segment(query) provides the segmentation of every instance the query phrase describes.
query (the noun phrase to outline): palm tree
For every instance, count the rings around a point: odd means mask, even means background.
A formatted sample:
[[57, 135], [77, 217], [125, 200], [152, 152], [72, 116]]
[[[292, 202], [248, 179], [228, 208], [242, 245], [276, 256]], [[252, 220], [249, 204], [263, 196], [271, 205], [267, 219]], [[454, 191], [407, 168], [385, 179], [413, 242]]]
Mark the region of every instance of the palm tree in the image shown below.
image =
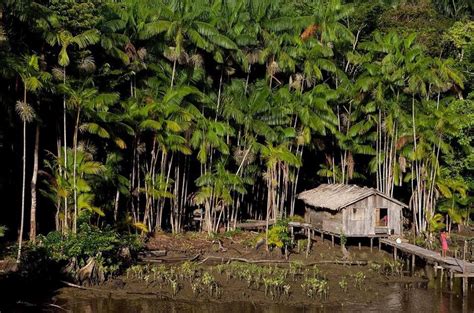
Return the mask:
[[[123, 171], [123, 158], [119, 152], [112, 152], [107, 155], [106, 160], [104, 164], [104, 170], [103, 175], [104, 179], [103, 183], [108, 186], [112, 186], [115, 191], [115, 194], [113, 206], [113, 220], [117, 223], [119, 219], [119, 210], [120, 196], [122, 195], [129, 196], [129, 182], [127, 178], [120, 173]], [[110, 195], [108, 193], [105, 197], [106, 201], [108, 201]]]
[[[94, 160], [94, 157], [88, 146], [82, 143], [77, 146], [77, 151], [67, 150], [68, 156], [68, 163], [64, 164], [64, 158], [51, 154], [52, 161], [46, 160], [45, 164], [52, 174], [43, 173], [47, 175], [46, 188], [42, 193], [56, 205], [61, 198], [69, 199], [69, 195], [74, 192], [73, 187], [74, 183], [72, 177], [65, 179], [61, 172], [62, 169], [72, 171], [74, 166], [73, 161], [73, 155], [76, 154], [76, 170], [77, 174], [75, 191], [77, 196], [77, 215], [80, 215], [82, 211], [86, 210], [101, 216], [105, 216], [105, 212], [94, 204], [95, 196], [95, 190], [92, 189], [93, 178], [104, 173], [105, 169], [103, 164]], [[65, 215], [61, 215], [59, 211], [60, 207], [57, 207], [56, 220], [56, 224], [63, 232], [69, 227], [61, 219], [67, 219]]]
[[415, 45], [413, 36], [403, 39], [393, 32], [384, 36], [376, 33], [373, 41], [360, 43], [358, 47], [367, 52], [364, 56], [355, 51], [348, 59], [356, 66], [362, 66], [367, 69], [358, 79], [355, 84], [356, 91], [362, 95], [361, 100], [355, 102], [362, 114], [369, 116], [369, 120], [376, 128], [376, 132], [370, 136], [375, 137], [375, 148], [376, 152], [370, 166], [376, 174], [376, 185], [379, 190], [392, 197], [394, 185], [400, 181], [400, 169], [397, 159], [397, 152], [406, 138], [403, 137], [404, 129], [402, 104], [405, 100], [403, 89], [407, 74], [407, 59], [402, 57], [408, 54], [414, 58], [420, 57], [421, 51], [419, 46]]
[[353, 42], [354, 36], [348, 28], [342, 21], [351, 15], [355, 8], [350, 4], [343, 3], [341, 0], [331, 0], [327, 1], [323, 0], [318, 0], [316, 1], [303, 1], [296, 5], [299, 11], [306, 15], [310, 16], [311, 24], [310, 26], [312, 30], [309, 36], [317, 36], [320, 42], [325, 43], [331, 43], [336, 44], [342, 42]]
[[439, 191], [445, 199], [439, 202], [439, 211], [445, 214], [445, 219], [448, 231], [451, 231], [453, 222], [457, 224], [460, 231], [463, 226], [468, 225], [471, 208], [469, 206], [469, 197], [467, 193], [468, 190], [466, 182], [462, 179], [455, 179], [447, 177], [439, 178], [436, 184]]
[[[35, 117], [35, 113], [31, 105], [27, 101], [27, 92], [30, 91], [34, 92], [43, 87], [43, 82], [49, 79], [49, 74], [40, 71], [39, 67], [38, 58], [35, 54], [30, 56], [25, 56], [22, 63], [18, 64], [17, 69], [23, 83], [23, 101], [17, 101], [16, 110], [22, 120], [23, 126], [23, 148], [22, 191], [21, 210], [20, 231], [18, 241], [18, 245], [17, 262], [20, 262], [23, 234], [25, 207], [26, 175], [26, 124], [33, 121]], [[36, 233], [36, 204], [32, 195], [31, 218], [32, 223], [31, 228], [30, 238], [34, 241]]]
[[23, 124], [23, 154], [22, 161], [23, 159], [22, 170], [22, 189], [21, 212], [20, 227], [18, 240], [18, 244], [17, 263], [21, 262], [20, 261], [21, 253], [22, 249], [23, 229], [24, 224], [25, 204], [25, 194], [26, 186], [25, 188], [26, 174], [26, 124], [34, 119], [34, 112], [31, 106], [26, 103], [26, 87], [25, 89], [24, 102], [18, 101], [16, 106], [16, 110], [22, 120]]
[[213, 232], [217, 232], [220, 224], [225, 216], [229, 215], [225, 213], [233, 202], [232, 192], [243, 194], [246, 192], [242, 178], [238, 175], [230, 172], [225, 168], [225, 164], [222, 162], [217, 162], [215, 165], [213, 170], [202, 175], [196, 180], [196, 184], [199, 188], [199, 189], [194, 196], [194, 202], [199, 205], [204, 204], [205, 210], [205, 229], [210, 234]]
[[278, 208], [276, 193], [276, 189], [278, 181], [277, 174], [277, 168], [284, 164], [300, 167], [301, 165], [301, 160], [297, 157], [287, 148], [286, 143], [281, 144], [277, 146], [273, 146], [270, 142], [265, 145], [260, 145], [260, 152], [262, 157], [265, 161], [267, 170], [265, 174], [265, 179], [267, 183], [267, 200], [266, 223], [266, 240], [268, 244], [268, 236], [269, 220], [272, 219], [275, 221], [280, 218], [282, 213]]
[[[216, 47], [233, 50], [237, 49], [237, 45], [225, 35], [221, 34], [216, 27], [209, 22], [206, 13], [210, 4], [209, 0], [199, 0], [195, 1], [187, 0], [181, 1], [175, 0], [171, 0], [161, 8], [162, 12], [161, 14], [162, 20], [150, 26], [150, 30], [154, 30], [154, 33], [163, 32], [166, 38], [171, 41], [172, 45], [164, 52], [173, 63], [171, 83], [171, 87], [173, 87], [177, 63], [181, 58], [186, 58], [187, 54], [186, 50], [188, 44], [194, 45], [197, 49], [201, 49], [210, 53]], [[222, 60], [222, 55], [216, 50], [214, 57], [217, 61]]]
[[[92, 83], [88, 80], [86, 80], [77, 90], [66, 85], [62, 85], [61, 88], [66, 96], [66, 103], [69, 109], [75, 109], [75, 121], [73, 135], [73, 198], [74, 210], [72, 228], [73, 233], [76, 233], [77, 229], [78, 200], [77, 197], [77, 153], [79, 129], [81, 125], [81, 114], [88, 116], [98, 111], [106, 111], [109, 106], [118, 101], [118, 94], [114, 93], [101, 93], [95, 88], [87, 88], [86, 86]], [[86, 126], [90, 129], [91, 123]]]
[[[148, 97], [147, 106], [149, 110], [147, 118], [140, 123], [140, 130], [151, 132], [153, 137], [150, 159], [145, 176], [148, 177], [145, 189], [151, 190], [156, 188], [155, 183], [160, 182], [159, 186], [164, 186], [157, 178], [157, 164], [160, 163], [160, 172], [165, 178], [165, 190], [172, 187], [171, 181], [172, 167], [179, 166], [174, 157], [179, 154], [190, 155], [192, 152], [188, 145], [187, 140], [183, 135], [187, 132], [195, 117], [186, 109], [189, 99], [202, 94], [196, 88], [190, 87], [177, 87], [173, 89], [167, 88], [164, 94], [161, 94], [160, 88], [155, 80], [147, 81], [148, 88], [144, 91]], [[157, 198], [153, 192], [145, 193], [146, 197], [146, 204], [143, 224], [149, 223], [150, 230], [153, 223], [151, 223], [154, 203], [156, 205], [156, 218], [154, 227], [160, 229], [162, 225], [163, 201], [165, 197]], [[176, 194], [180, 185], [175, 184], [174, 189]], [[176, 197], [166, 197], [175, 202], [177, 194]], [[172, 222], [173, 232], [178, 230]], [[171, 214], [171, 218], [176, 217]], [[179, 180], [178, 176], [175, 180]]]
[[[66, 30], [58, 30], [60, 31], [50, 30], [46, 31], [45, 37], [48, 44], [52, 46], [59, 45], [60, 47], [60, 51], [58, 55], [58, 63], [62, 68], [63, 84], [66, 85], [66, 67], [70, 64], [70, 59], [67, 51], [70, 46], [76, 46], [80, 49], [83, 49], [98, 42], [100, 38], [99, 30], [92, 29], [76, 35], [75, 36]], [[66, 102], [66, 98], [64, 95], [63, 100], [63, 150], [64, 164], [67, 164], [67, 121], [66, 117], [67, 113]], [[68, 215], [67, 200], [65, 197], [64, 202], [65, 218], [64, 222], [67, 230], [68, 221], [67, 218]], [[65, 170], [63, 175], [67, 176], [67, 172]]]
[[[323, 136], [329, 134], [327, 132], [336, 133], [337, 118], [329, 103], [337, 98], [337, 92], [325, 84], [320, 84], [303, 94], [297, 91], [293, 94], [293, 104], [294, 118], [292, 122], [297, 131], [294, 144], [296, 148], [295, 154], [302, 160], [305, 147], [311, 146], [311, 142], [314, 137], [322, 135]], [[297, 167], [295, 177], [292, 183], [290, 209], [290, 217], [294, 214], [300, 167]]]
[[449, 16], [457, 19], [461, 17], [469, 16], [474, 8], [474, 4], [470, 1], [462, 0], [455, 1], [443, 0], [434, 0], [433, 3], [440, 12]]
[[145, 61], [147, 51], [144, 45], [144, 40], [149, 40], [163, 31], [156, 25], [160, 25], [159, 14], [159, 4], [153, 1], [142, 1], [140, 3], [130, 0], [107, 4], [107, 10], [111, 15], [110, 19], [106, 21], [100, 26], [103, 31], [101, 43], [106, 49], [110, 53], [121, 59], [124, 64], [127, 65], [127, 76], [130, 82], [130, 97], [136, 97], [136, 81], [138, 72], [147, 68]]

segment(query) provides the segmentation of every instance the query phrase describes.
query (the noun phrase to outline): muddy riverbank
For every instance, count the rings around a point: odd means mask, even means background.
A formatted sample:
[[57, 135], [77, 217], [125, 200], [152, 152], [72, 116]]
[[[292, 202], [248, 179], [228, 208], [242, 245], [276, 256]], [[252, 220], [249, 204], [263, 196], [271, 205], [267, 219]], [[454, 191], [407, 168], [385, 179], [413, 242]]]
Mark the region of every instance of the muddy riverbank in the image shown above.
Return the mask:
[[388, 252], [362, 244], [359, 249], [358, 243], [349, 244], [345, 253], [337, 243], [334, 247], [330, 241], [317, 238], [312, 242], [310, 253], [305, 252], [306, 244], [291, 250], [287, 258], [279, 250], [267, 251], [262, 247], [256, 250], [257, 234], [243, 233], [211, 238], [202, 234], [190, 233], [177, 236], [166, 234], [156, 235], [147, 242], [147, 251], [138, 262], [121, 275], [98, 285], [69, 287], [64, 284], [41, 301], [34, 302], [20, 296], [8, 309], [17, 312], [34, 311], [39, 308], [50, 311], [91, 312], [238, 312], [378, 312], [382, 311], [401, 312], [472, 312], [474, 295], [464, 300], [460, 295], [460, 284], [456, 282], [452, 291], [446, 281], [434, 276], [431, 268], [419, 263], [414, 275], [410, 275], [403, 261], [396, 262]]
[[98, 286], [84, 289], [74, 288], [62, 288], [56, 298], [57, 300], [78, 299], [86, 299], [91, 296], [116, 299], [151, 298], [168, 301], [185, 302], [219, 303], [248, 302], [258, 305], [267, 305], [277, 303], [293, 306], [306, 305], [350, 306], [355, 305], [362, 306], [369, 305], [389, 296], [392, 290], [386, 286], [398, 284], [411, 288], [417, 284], [426, 282], [425, 278], [394, 275], [382, 275], [379, 267], [374, 264], [366, 266], [347, 266], [330, 264], [307, 266], [297, 262], [283, 265], [259, 265], [236, 262], [210, 266], [200, 266], [187, 262], [180, 265], [138, 266], [132, 267], [127, 274]]
[[324, 304], [316, 302], [309, 304], [291, 304], [283, 302], [261, 304], [250, 301], [216, 301], [194, 300], [182, 300], [161, 298], [154, 295], [129, 297], [89, 295], [84, 297], [77, 294], [66, 296], [56, 299], [56, 303], [69, 311], [74, 313], [97, 312], [142, 312], [146, 313], [163, 312], [198, 313], [248, 313], [319, 312], [404, 312], [408, 313], [431, 312], [460, 312], [465, 313], [472, 312], [474, 308], [474, 295], [466, 299], [449, 292], [438, 289], [429, 288], [426, 283], [416, 283], [408, 285], [397, 283], [393, 283], [382, 286], [387, 292], [386, 297], [377, 299], [369, 303], [357, 302], [349, 304]]
[[61, 303], [68, 303], [69, 299], [89, 299], [92, 290], [94, 297], [119, 301], [126, 299], [142, 299], [155, 300], [160, 302], [214, 304], [218, 306], [225, 304], [232, 306], [232, 303], [250, 303], [256, 306], [271, 306], [277, 304], [295, 307], [311, 307], [315, 306], [334, 307], [365, 307], [390, 296], [393, 291], [390, 286], [399, 284], [411, 289], [413, 285], [427, 282], [427, 276], [422, 269], [413, 276], [404, 275], [404, 263], [395, 262], [387, 252], [356, 245], [348, 246], [346, 253], [340, 247], [320, 238], [312, 241], [310, 252], [306, 254], [307, 242], [291, 250], [287, 258], [280, 250], [267, 251], [262, 247], [255, 249], [256, 234], [246, 233], [236, 234], [231, 237], [222, 237], [209, 239], [206, 235], [191, 233], [176, 237], [161, 233], [148, 241], [147, 249], [156, 253], [148, 253], [141, 263], [129, 268], [126, 273], [92, 289], [67, 288], [61, 289], [55, 300]]

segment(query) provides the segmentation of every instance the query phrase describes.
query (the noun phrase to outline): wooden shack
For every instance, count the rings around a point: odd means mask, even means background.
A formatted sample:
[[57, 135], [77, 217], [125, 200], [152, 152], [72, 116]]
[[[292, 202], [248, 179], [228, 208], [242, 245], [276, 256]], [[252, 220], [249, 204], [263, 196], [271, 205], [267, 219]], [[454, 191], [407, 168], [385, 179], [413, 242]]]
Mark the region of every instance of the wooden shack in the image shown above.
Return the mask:
[[338, 235], [343, 234], [347, 237], [371, 237], [386, 236], [390, 234], [400, 235], [402, 232], [402, 209], [407, 206], [403, 203], [380, 192], [373, 188], [361, 187], [356, 185], [336, 184], [322, 184], [316, 188], [302, 192], [298, 195], [298, 199], [302, 200], [305, 204], [305, 221], [311, 224], [322, 231]]

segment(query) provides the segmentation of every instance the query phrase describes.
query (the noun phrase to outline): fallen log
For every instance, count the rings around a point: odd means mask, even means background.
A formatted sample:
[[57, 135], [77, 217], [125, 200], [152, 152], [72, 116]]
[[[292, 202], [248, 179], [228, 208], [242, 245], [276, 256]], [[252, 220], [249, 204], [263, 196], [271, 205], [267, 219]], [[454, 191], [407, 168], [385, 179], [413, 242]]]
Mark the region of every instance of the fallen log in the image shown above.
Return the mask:
[[69, 312], [70, 311], [58, 305], [54, 304], [46, 304], [45, 306], [51, 307], [62, 310], [63, 311]]
[[84, 290], [99, 291], [105, 291], [102, 289], [90, 287], [87, 287], [79, 285], [65, 281], [61, 281], [61, 282], [70, 287], [71, 287]]
[[368, 261], [364, 260], [357, 261], [353, 261], [335, 260], [323, 260], [321, 261], [312, 262], [305, 265], [308, 266], [309, 266], [321, 264], [329, 264], [348, 265], [354, 265], [363, 266], [368, 264]]
[[177, 257], [157, 258], [142, 258], [139, 263], [175, 263], [188, 261], [191, 262], [196, 261], [202, 255], [200, 254], [196, 254], [195, 256], [191, 257]]
[[165, 256], [167, 255], [167, 251], [165, 250], [149, 250], [148, 253], [156, 257], [160, 257]]
[[[221, 263], [240, 262], [248, 263], [253, 264], [288, 264], [292, 262], [288, 260], [253, 260], [242, 258], [237, 258], [233, 257], [229, 258], [228, 257], [212, 256], [207, 256], [197, 264], [202, 264], [211, 261], [220, 261]], [[311, 266], [321, 264], [329, 264], [350, 265], [366, 265], [369, 263], [365, 260], [357, 261], [329, 260], [321, 260], [323, 261], [318, 261], [305, 264], [302, 266]]]
[[145, 292], [129, 291], [121, 290], [103, 289], [90, 287], [86, 287], [75, 284], [65, 281], [60, 281], [63, 283], [67, 286], [70, 287], [83, 290], [94, 291], [106, 293], [111, 294], [124, 294], [143, 295], [147, 295], [160, 296], [161, 298], [165, 298], [164, 296], [154, 292]]

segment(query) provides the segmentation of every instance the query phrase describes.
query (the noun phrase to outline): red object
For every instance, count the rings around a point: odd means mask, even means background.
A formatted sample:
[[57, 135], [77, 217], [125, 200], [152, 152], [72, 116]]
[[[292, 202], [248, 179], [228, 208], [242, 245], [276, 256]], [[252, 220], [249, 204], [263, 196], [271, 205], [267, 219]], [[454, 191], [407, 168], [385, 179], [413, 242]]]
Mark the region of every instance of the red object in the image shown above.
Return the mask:
[[448, 250], [447, 236], [445, 232], [442, 232], [440, 236], [440, 238], [442, 246], [442, 250], [446, 251], [447, 250]]

